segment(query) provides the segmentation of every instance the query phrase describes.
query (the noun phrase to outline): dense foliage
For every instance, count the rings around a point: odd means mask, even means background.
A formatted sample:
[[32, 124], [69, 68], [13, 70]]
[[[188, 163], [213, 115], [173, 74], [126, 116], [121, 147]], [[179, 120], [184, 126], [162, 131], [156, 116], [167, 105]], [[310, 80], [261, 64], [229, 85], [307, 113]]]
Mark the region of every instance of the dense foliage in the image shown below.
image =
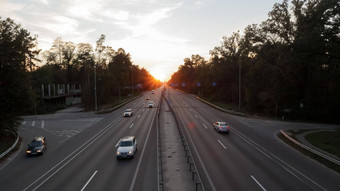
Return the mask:
[[[108, 46], [104, 46], [105, 36], [101, 35], [97, 42], [95, 51], [90, 44], [84, 43], [76, 44], [72, 42], [64, 42], [58, 37], [54, 42], [50, 50], [40, 53], [42, 51], [37, 49], [37, 36], [32, 37], [29, 32], [9, 18], [2, 20], [0, 16], [0, 137], [6, 135], [9, 130], [16, 130], [19, 120], [19, 116], [25, 114], [34, 114], [37, 108], [46, 107], [54, 107], [46, 105], [42, 97], [41, 84], [80, 84], [82, 88], [82, 100], [86, 109], [94, 109], [94, 69], [96, 73], [98, 105], [103, 104], [110, 103], [119, 96], [125, 96], [134, 92], [132, 91], [142, 91], [158, 87], [162, 84], [153, 78], [144, 68], [140, 69], [138, 65], [133, 65], [130, 55], [121, 48], [116, 51]], [[43, 65], [39, 67], [36, 65]]]
[[223, 101], [239, 107], [245, 111], [280, 117], [283, 116], [293, 119], [315, 120], [325, 122], [339, 122], [340, 108], [340, 6], [339, 0], [294, 0], [289, 4], [288, 0], [285, 0], [281, 3], [276, 3], [268, 15], [268, 19], [260, 24], [252, 24], [245, 28], [243, 34], [236, 32], [229, 37], [223, 37], [222, 44], [210, 51], [211, 58], [208, 62], [198, 55], [194, 55], [190, 58], [184, 59], [184, 64], [180, 66], [177, 72], [173, 74], [169, 84], [188, 92], [202, 94], [218, 101]]

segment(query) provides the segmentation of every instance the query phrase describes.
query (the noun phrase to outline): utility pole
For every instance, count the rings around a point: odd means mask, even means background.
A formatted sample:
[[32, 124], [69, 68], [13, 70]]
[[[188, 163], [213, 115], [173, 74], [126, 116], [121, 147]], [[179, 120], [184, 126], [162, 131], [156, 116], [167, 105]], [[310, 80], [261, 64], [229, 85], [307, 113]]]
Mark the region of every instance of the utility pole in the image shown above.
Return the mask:
[[241, 63], [239, 63], [239, 111], [241, 108]]
[[94, 86], [95, 100], [95, 111], [97, 111], [97, 98], [96, 83], [96, 64], [94, 64]]
[[132, 87], [131, 85], [132, 93], [132, 97], [133, 95], [133, 65], [131, 65], [131, 73], [132, 73], [131, 77], [132, 75], [131, 79]]

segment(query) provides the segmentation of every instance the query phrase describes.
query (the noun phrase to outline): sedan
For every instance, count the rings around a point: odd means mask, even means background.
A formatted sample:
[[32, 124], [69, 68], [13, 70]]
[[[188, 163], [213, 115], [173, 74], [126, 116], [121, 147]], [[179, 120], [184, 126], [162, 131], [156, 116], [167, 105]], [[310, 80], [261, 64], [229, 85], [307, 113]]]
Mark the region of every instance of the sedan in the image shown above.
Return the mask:
[[130, 117], [134, 114], [133, 113], [132, 109], [126, 109], [123, 115], [125, 117]]
[[135, 136], [127, 136], [123, 138], [122, 138], [119, 144], [119, 146], [116, 152], [116, 155], [117, 159], [124, 158], [134, 158], [135, 153], [137, 150], [137, 142]]
[[36, 155], [40, 155], [44, 154], [45, 150], [46, 152], [47, 147], [46, 138], [44, 137], [35, 137], [29, 145], [28, 143], [28, 147], [26, 151], [27, 156]]
[[229, 125], [225, 122], [215, 122], [213, 125], [215, 130], [218, 132], [222, 132], [229, 133], [229, 129], [230, 129]]
[[154, 108], [155, 106], [153, 101], [150, 101], [148, 104], [148, 108]]

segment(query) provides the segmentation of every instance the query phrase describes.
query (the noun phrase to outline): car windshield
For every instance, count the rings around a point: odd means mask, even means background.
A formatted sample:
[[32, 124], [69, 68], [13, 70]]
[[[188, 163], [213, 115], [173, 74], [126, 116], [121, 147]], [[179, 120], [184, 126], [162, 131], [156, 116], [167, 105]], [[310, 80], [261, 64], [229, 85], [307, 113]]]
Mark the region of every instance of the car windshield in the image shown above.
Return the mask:
[[38, 146], [42, 146], [42, 141], [32, 141], [30, 145], [31, 146], [35, 147]]
[[125, 112], [131, 112], [133, 110], [131, 109], [126, 109]]
[[132, 141], [122, 141], [120, 144], [121, 147], [132, 146]]
[[220, 123], [220, 126], [227, 126], [227, 124], [225, 123]]

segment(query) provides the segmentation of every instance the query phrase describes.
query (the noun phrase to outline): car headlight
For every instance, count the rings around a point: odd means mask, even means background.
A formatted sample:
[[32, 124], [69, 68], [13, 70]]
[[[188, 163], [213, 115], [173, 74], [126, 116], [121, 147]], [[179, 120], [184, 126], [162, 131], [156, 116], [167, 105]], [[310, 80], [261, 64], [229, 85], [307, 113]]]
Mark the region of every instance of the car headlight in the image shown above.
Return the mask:
[[119, 155], [121, 153], [117, 151], [116, 154]]
[[37, 150], [37, 152], [41, 152], [41, 150]]
[[31, 153], [31, 151], [27, 150], [26, 153]]
[[132, 151], [129, 151], [130, 156], [132, 153]]

